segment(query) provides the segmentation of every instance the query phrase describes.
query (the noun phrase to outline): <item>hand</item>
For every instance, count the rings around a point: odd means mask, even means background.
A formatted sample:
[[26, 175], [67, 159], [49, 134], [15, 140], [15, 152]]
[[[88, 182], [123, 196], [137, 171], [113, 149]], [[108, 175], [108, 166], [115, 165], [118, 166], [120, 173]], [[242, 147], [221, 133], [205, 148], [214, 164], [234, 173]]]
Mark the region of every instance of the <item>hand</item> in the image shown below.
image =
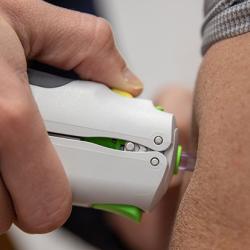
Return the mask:
[[[152, 212], [144, 214], [141, 223], [137, 224], [125, 218], [107, 213], [108, 220], [114, 229], [131, 249], [142, 250], [150, 250], [154, 249], [161, 250], [165, 250], [169, 242], [173, 224], [180, 197], [184, 191], [189, 179], [189, 176], [184, 176], [180, 175], [174, 177], [167, 193], [162, 200]], [[180, 130], [180, 143], [187, 149], [189, 138], [191, 120], [192, 100], [192, 92], [183, 88], [174, 86], [165, 88], [158, 93], [160, 93], [157, 97], [155, 103], [164, 107], [167, 112], [170, 112], [175, 114], [177, 122], [177, 126]]]
[[142, 89], [141, 81], [130, 71], [116, 48], [109, 24], [103, 19], [57, 7], [38, 0], [1, 0], [0, 5], [0, 110], [0, 144], [1, 162], [0, 169], [1, 173], [0, 180], [0, 233], [5, 232], [13, 222], [23, 230], [30, 233], [44, 233], [52, 230], [63, 224], [71, 212], [71, 191], [61, 163], [49, 139], [40, 115], [31, 93], [27, 77], [27, 71], [26, 58], [31, 58], [47, 64], [67, 70], [74, 70], [81, 78], [85, 78], [103, 83], [109, 86], [128, 91], [135, 95], [139, 94]]

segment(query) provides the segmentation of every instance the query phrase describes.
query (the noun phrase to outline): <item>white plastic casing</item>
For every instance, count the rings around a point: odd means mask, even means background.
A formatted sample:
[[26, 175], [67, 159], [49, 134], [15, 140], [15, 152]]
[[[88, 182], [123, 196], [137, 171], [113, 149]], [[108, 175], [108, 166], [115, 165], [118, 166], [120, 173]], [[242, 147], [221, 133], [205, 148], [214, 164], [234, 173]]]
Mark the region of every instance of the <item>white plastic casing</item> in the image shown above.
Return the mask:
[[[105, 203], [134, 205], [146, 211], [151, 210], [165, 193], [173, 171], [177, 146], [177, 132], [174, 115], [157, 110], [151, 101], [140, 99], [131, 99], [117, 95], [105, 86], [96, 83], [83, 81], [73, 81], [63, 86], [55, 88], [44, 88], [37, 86], [30, 86], [48, 131], [54, 133], [63, 135], [50, 137], [63, 164], [70, 181], [73, 193], [74, 203], [83, 206]], [[130, 152], [112, 149], [76, 139], [79, 137], [100, 137], [121, 139], [137, 143], [151, 149], [146, 152]], [[162, 144], [158, 145], [154, 142], [156, 136], [161, 136], [163, 140]], [[155, 156], [160, 162], [157, 166], [152, 166], [151, 161]]]

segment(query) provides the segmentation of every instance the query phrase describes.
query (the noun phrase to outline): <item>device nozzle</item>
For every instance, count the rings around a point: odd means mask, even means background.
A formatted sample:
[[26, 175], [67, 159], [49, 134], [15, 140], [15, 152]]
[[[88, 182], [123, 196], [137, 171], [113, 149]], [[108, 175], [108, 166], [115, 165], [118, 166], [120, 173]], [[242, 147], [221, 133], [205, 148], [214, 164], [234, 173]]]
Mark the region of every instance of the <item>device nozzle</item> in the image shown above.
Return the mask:
[[196, 159], [195, 155], [191, 154], [192, 153], [182, 152], [180, 164], [179, 169], [181, 171], [190, 171], [190, 172], [194, 171]]

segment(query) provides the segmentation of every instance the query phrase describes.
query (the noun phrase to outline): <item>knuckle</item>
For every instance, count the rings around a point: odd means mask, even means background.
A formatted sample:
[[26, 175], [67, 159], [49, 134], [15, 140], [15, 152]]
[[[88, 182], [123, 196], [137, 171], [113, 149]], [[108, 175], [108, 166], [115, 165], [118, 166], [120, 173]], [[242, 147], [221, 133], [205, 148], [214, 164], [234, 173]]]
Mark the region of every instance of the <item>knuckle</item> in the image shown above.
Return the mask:
[[27, 118], [29, 113], [29, 109], [28, 105], [24, 104], [23, 102], [19, 102], [15, 101], [15, 102], [4, 101], [4, 103], [0, 104], [0, 114], [1, 118], [0, 120], [1, 126], [8, 130], [10, 128], [20, 128], [21, 125], [24, 124]]
[[2, 16], [9, 22], [15, 26], [21, 21], [21, 17], [24, 11], [27, 4], [27, 0], [25, 3], [25, 0], [16, 1], [12, 0], [1, 0], [0, 6], [0, 10], [1, 16]]
[[10, 137], [14, 138], [13, 137], [17, 132], [26, 131], [27, 125], [31, 123], [31, 119], [33, 118], [33, 114], [32, 116], [31, 111], [32, 108], [28, 104], [24, 102], [12, 101], [4, 101], [4, 103], [0, 103], [0, 129], [1, 127], [0, 134], [0, 147], [3, 147], [9, 141]]
[[109, 22], [103, 18], [99, 17], [97, 18], [97, 22], [96, 26], [97, 25], [96, 29], [97, 33], [98, 34], [102, 37], [106, 39], [103, 40], [109, 40], [113, 39], [113, 34], [111, 26]]
[[95, 30], [93, 42], [96, 46], [97, 51], [98, 50], [101, 50], [105, 48], [108, 49], [113, 48], [115, 44], [114, 41], [113, 34], [111, 26], [108, 21], [102, 18], [98, 17], [99, 18], [96, 18]]

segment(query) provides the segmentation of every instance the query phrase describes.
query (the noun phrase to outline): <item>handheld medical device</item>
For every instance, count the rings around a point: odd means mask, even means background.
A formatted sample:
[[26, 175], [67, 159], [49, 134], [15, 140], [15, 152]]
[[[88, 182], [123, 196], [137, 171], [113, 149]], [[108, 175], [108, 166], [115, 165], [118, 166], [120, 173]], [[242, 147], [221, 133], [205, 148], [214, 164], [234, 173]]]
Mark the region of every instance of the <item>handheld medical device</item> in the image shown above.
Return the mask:
[[178, 172], [181, 159], [181, 148], [178, 144], [178, 131], [173, 114], [163, 112], [160, 107], [155, 107], [151, 101], [142, 99], [130, 98], [129, 94], [119, 91], [113, 91], [104, 85], [87, 81], [75, 80], [60, 77], [39, 71], [31, 70], [28, 71], [32, 92], [44, 121], [51, 140], [62, 162], [71, 184], [74, 204], [91, 207], [123, 215], [140, 222], [142, 212], [152, 210], [166, 192], [169, 183], [173, 174]]

